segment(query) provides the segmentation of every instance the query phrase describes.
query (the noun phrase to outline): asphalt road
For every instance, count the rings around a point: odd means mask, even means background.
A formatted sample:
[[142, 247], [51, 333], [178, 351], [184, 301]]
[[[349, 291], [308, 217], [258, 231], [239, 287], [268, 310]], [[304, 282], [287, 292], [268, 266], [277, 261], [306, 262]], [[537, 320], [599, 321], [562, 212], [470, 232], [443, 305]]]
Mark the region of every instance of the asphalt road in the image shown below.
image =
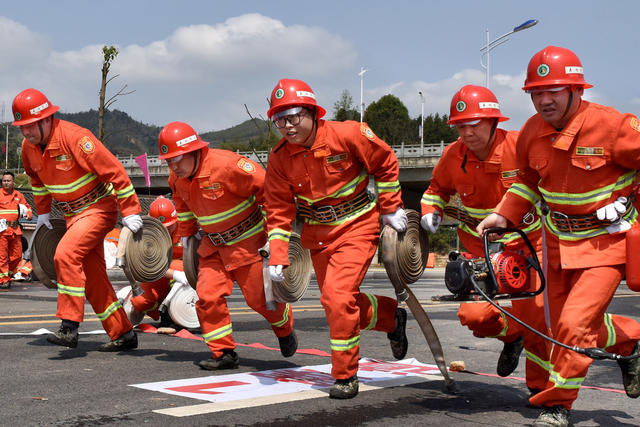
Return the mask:
[[[411, 287], [426, 310], [439, 335], [447, 361], [464, 360], [468, 371], [451, 373], [459, 391], [454, 395], [443, 392], [444, 382], [439, 376], [430, 376], [408, 385], [361, 391], [355, 399], [343, 401], [329, 399], [323, 390], [315, 397], [292, 401], [289, 397], [276, 397], [267, 405], [256, 399], [252, 405], [219, 411], [225, 406], [131, 386], [136, 384], [322, 365], [329, 363], [328, 328], [319, 300], [317, 285], [313, 282], [302, 300], [294, 304], [294, 318], [301, 349], [312, 349], [311, 354], [299, 353], [288, 359], [281, 358], [276, 339], [264, 319], [249, 310], [238, 290], [228, 299], [241, 366], [238, 370], [214, 372], [200, 370], [195, 363], [211, 356], [203, 341], [139, 332], [139, 349], [121, 353], [100, 353], [96, 347], [109, 340], [104, 333], [82, 334], [77, 349], [65, 349], [48, 344], [43, 335], [28, 335], [43, 327], [53, 332], [60, 324], [55, 317], [56, 293], [37, 283], [15, 285], [10, 291], [0, 291], [1, 416], [0, 425], [194, 425], [288, 425], [365, 425], [378, 426], [401, 425], [499, 426], [530, 425], [540, 411], [526, 406], [527, 390], [524, 383], [524, 357], [511, 378], [495, 376], [495, 365], [502, 346], [497, 340], [476, 338], [458, 322], [455, 303], [435, 304], [430, 302], [431, 295], [447, 293], [442, 281], [442, 270], [433, 270]], [[582, 390], [570, 414], [575, 426], [640, 425], [640, 400], [630, 400], [621, 390], [620, 370], [614, 361], [595, 361], [591, 368]], [[361, 336], [361, 357], [393, 361], [386, 334], [364, 330]], [[408, 330], [410, 348], [407, 356], [426, 364], [435, 364], [415, 319], [410, 316]], [[640, 296], [621, 285], [609, 312], [637, 318], [640, 314]], [[382, 273], [371, 273], [362, 286], [363, 291], [392, 296], [394, 292]], [[102, 331], [88, 303], [81, 332]], [[166, 411], [195, 408], [206, 413], [176, 417]], [[145, 318], [144, 323], [155, 325], [153, 319]], [[118, 288], [126, 283], [115, 282], [114, 287]]]

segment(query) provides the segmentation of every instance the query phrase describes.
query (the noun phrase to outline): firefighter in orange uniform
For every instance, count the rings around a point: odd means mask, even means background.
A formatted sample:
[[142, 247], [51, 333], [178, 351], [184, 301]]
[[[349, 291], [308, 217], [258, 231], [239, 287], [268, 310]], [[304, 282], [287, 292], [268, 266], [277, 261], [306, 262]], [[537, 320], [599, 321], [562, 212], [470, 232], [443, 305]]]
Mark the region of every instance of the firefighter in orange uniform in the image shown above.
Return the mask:
[[131, 297], [131, 302], [134, 309], [149, 316], [155, 320], [161, 320], [157, 333], [175, 333], [177, 328], [166, 311], [159, 312], [160, 306], [168, 294], [173, 285], [189, 285], [185, 274], [182, 260], [183, 250], [182, 240], [177, 232], [178, 226], [177, 212], [172, 201], [162, 196], [160, 196], [150, 204], [149, 215], [160, 220], [168, 230], [172, 240], [172, 261], [164, 277], [153, 282], [141, 283], [140, 287], [144, 290], [143, 294]]
[[[315, 94], [304, 81], [282, 78], [273, 90], [268, 114], [284, 138], [272, 151], [268, 162], [265, 192], [271, 257], [269, 269], [272, 280], [281, 281], [284, 277], [282, 271], [288, 264], [288, 243], [292, 230], [292, 223], [297, 213], [305, 219], [301, 235], [302, 244], [310, 251], [329, 327], [332, 356], [332, 375], [336, 380], [330, 391], [330, 397], [343, 399], [354, 398], [358, 392], [358, 365], [360, 332], [363, 328], [388, 332], [394, 357], [401, 360], [407, 353], [406, 322], [407, 314], [393, 298], [361, 293], [359, 288], [377, 248], [380, 232], [379, 209], [385, 222], [398, 231], [406, 230], [407, 218], [403, 209], [398, 178], [399, 169], [397, 159], [392, 149], [375, 135], [365, 123], [322, 121], [325, 110], [316, 103]], [[375, 178], [379, 201], [367, 191], [370, 173]]]
[[0, 289], [10, 289], [12, 276], [16, 272], [22, 257], [22, 242], [21, 240], [22, 232], [18, 222], [19, 218], [32, 219], [32, 212], [22, 193], [14, 189], [14, 174], [9, 171], [5, 171], [2, 176], [2, 189], [0, 195]]
[[[494, 209], [517, 175], [515, 148], [518, 131], [507, 131], [497, 128], [498, 122], [509, 120], [501, 114], [497, 98], [489, 89], [479, 86], [467, 85], [460, 89], [452, 98], [448, 123], [457, 126], [460, 138], [446, 148], [433, 172], [431, 182], [421, 201], [423, 217], [420, 224], [431, 233], [435, 233], [443, 216], [443, 211], [452, 196], [458, 192], [464, 212], [473, 220], [474, 224], [468, 224], [461, 221], [458, 228], [458, 235], [465, 248], [475, 257], [484, 257], [482, 238], [475, 232], [475, 226]], [[524, 345], [527, 359], [526, 374], [528, 387], [532, 393], [542, 390], [547, 383], [550, 345], [547, 341], [530, 332], [488, 303], [466, 303], [460, 305], [458, 316], [462, 324], [468, 326], [477, 337], [493, 337], [503, 341], [504, 346], [498, 360], [497, 373], [504, 377], [510, 375], [518, 365], [518, 360]], [[546, 332], [543, 311], [543, 297], [540, 293], [536, 298], [513, 300], [509, 312], [540, 331]], [[529, 212], [521, 229], [526, 233], [534, 248], [540, 248], [540, 218]], [[518, 233], [508, 233], [499, 241], [505, 244], [505, 248], [528, 255], [527, 247]]]
[[[584, 89], [593, 87], [584, 80], [582, 64], [576, 54], [565, 48], [549, 46], [532, 56], [523, 90], [529, 93], [537, 114], [529, 119], [521, 130], [517, 143], [518, 177], [494, 211], [476, 228], [479, 235], [490, 227], [517, 223], [531, 205], [542, 198], [547, 249], [547, 307], [550, 327], [554, 338], [565, 344], [584, 348], [597, 347], [625, 356], [639, 354], [640, 324], [630, 318], [605, 314], [625, 270], [625, 233], [637, 220], [637, 212], [630, 200], [636, 170], [640, 168], [640, 122], [631, 114], [622, 114], [612, 108], [582, 100]], [[544, 390], [529, 399], [531, 404], [542, 406], [543, 410], [534, 425], [541, 426], [563, 426], [569, 424], [569, 412], [593, 359], [556, 345], [552, 352], [549, 381]], [[636, 359], [619, 360], [625, 391], [630, 398], [640, 397], [640, 362]]]
[[[198, 362], [202, 369], [213, 370], [237, 368], [239, 364], [226, 299], [232, 292], [234, 280], [238, 283], [248, 305], [267, 320], [278, 338], [281, 352], [284, 357], [289, 357], [296, 353], [298, 343], [293, 326], [292, 309], [288, 303], [278, 303], [274, 311], [268, 310], [263, 285], [262, 259], [258, 251], [266, 242], [265, 222], [261, 208], [263, 201], [264, 171], [257, 163], [230, 151], [208, 148], [208, 143], [200, 139], [191, 126], [182, 122], [172, 122], [164, 127], [160, 133], [158, 142], [161, 159], [166, 160], [170, 170], [169, 183], [178, 214], [178, 232], [184, 242], [192, 234], [202, 239], [198, 251], [199, 259], [197, 287], [198, 300], [196, 310], [204, 339], [212, 353], [212, 358]], [[200, 225], [204, 236], [198, 230]]]
[[23, 134], [22, 157], [26, 173], [30, 176], [37, 215], [37, 225], [52, 228], [49, 218], [52, 200], [64, 214], [67, 228], [57, 247], [54, 259], [58, 290], [58, 308], [56, 316], [63, 320], [59, 330], [46, 338], [51, 343], [72, 348], [77, 346], [79, 323], [83, 320], [85, 295], [112, 341], [99, 346], [99, 351], [118, 351], [137, 348], [137, 337], [107, 276], [104, 255], [104, 237], [115, 226], [119, 208], [123, 217], [123, 223], [135, 233], [142, 227], [138, 197], [123, 166], [107, 148], [88, 130], [54, 117], [58, 107], [51, 104], [44, 94], [34, 89], [26, 89], [18, 94], [13, 101], [14, 126], [18, 126]]

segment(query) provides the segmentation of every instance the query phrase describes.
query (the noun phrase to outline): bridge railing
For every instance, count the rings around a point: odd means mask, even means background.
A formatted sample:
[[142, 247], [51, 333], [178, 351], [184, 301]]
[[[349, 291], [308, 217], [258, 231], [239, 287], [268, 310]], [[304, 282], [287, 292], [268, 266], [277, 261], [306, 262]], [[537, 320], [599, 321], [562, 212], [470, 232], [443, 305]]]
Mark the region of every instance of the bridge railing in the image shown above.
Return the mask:
[[[402, 145], [392, 147], [402, 166], [404, 159], [431, 158], [428, 163], [434, 163], [435, 159], [441, 156], [445, 146], [442, 142], [441, 144], [410, 145]], [[161, 161], [157, 155], [147, 155], [147, 165], [149, 169], [150, 175], [168, 175], [168, 168], [165, 162]], [[142, 175], [142, 171], [140, 168], [133, 155], [128, 156], [116, 156], [127, 170], [130, 175]], [[269, 151], [236, 151], [240, 154], [256, 162], [266, 165], [269, 155]], [[406, 167], [412, 167], [413, 161], [408, 161]]]

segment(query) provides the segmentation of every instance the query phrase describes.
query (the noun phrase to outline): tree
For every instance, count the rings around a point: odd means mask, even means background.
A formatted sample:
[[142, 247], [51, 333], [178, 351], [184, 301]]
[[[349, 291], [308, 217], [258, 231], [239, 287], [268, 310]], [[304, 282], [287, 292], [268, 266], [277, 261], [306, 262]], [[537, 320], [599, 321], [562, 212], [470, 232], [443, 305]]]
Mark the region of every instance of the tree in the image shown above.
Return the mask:
[[359, 120], [359, 113], [354, 107], [353, 103], [353, 99], [349, 91], [346, 88], [341, 94], [340, 99], [334, 103], [334, 120], [338, 121], [353, 120]]
[[378, 137], [384, 140], [390, 145], [399, 145], [402, 143], [412, 143], [416, 140], [412, 127], [412, 122], [409, 116], [407, 108], [396, 96], [389, 94], [382, 97], [377, 101], [370, 104], [367, 108], [364, 114], [364, 119]]
[[98, 139], [103, 141], [106, 137], [104, 130], [104, 111], [116, 101], [118, 96], [124, 96], [132, 93], [136, 91], [124, 92], [127, 86], [126, 84], [105, 102], [107, 84], [112, 80], [119, 76], [119, 74], [107, 79], [109, 70], [112, 63], [118, 55], [119, 51], [116, 47], [104, 45], [102, 50], [103, 52], [102, 77], [99, 95], [98, 134]]

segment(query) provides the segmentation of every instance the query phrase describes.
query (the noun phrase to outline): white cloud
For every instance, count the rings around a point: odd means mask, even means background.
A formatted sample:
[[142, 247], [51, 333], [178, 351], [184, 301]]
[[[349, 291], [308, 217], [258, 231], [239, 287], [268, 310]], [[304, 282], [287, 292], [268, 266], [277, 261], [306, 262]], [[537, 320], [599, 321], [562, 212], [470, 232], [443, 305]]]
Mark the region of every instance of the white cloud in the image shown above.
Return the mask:
[[[253, 13], [231, 18], [214, 25], [192, 25], [178, 28], [165, 39], [154, 41], [144, 46], [133, 44], [119, 47], [119, 54], [111, 66], [110, 76], [120, 75], [107, 88], [112, 94], [125, 84], [136, 93], [120, 98], [113, 107], [127, 112], [137, 120], [160, 125], [175, 120], [187, 121], [200, 130], [220, 129], [234, 125], [248, 118], [244, 104], [256, 115], [265, 115], [267, 107], [266, 100], [278, 79], [285, 77], [301, 78], [322, 86], [355, 67], [357, 55], [353, 44], [322, 28], [299, 25], [288, 26], [276, 19]], [[73, 112], [97, 108], [103, 45], [89, 45], [77, 50], [55, 51], [47, 39], [10, 20], [0, 17], [0, 53], [4, 53], [5, 62], [0, 65], [4, 83], [0, 89], [0, 96], [10, 104], [15, 94], [27, 87], [40, 88], [62, 111]]]

